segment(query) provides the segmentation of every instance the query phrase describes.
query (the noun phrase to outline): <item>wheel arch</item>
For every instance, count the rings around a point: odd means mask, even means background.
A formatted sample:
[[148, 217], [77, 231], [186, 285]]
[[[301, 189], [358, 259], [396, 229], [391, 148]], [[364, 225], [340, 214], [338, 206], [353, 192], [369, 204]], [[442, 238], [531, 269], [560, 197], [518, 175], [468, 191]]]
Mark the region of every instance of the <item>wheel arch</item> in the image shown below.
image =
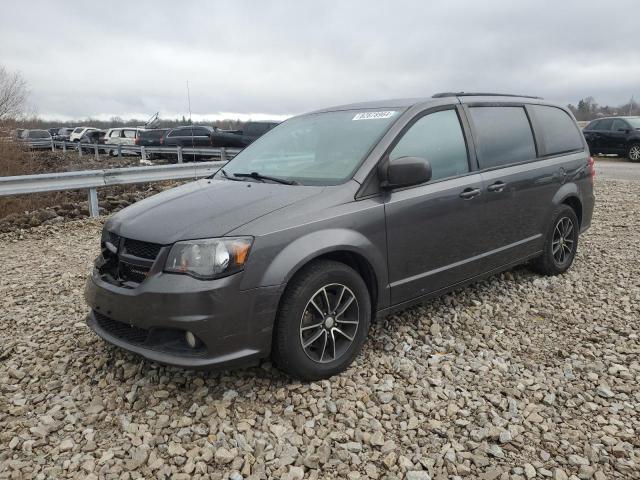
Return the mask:
[[566, 183], [557, 192], [553, 199], [553, 205], [556, 206], [563, 204], [567, 205], [575, 211], [580, 226], [582, 225], [583, 207], [578, 186], [574, 183]]
[[317, 260], [326, 259], [337, 261], [349, 266], [358, 272], [365, 282], [372, 298], [372, 316], [378, 310], [388, 304], [388, 290], [383, 286], [387, 283], [386, 270], [386, 258], [374, 244], [362, 234], [354, 230], [342, 229], [331, 229], [311, 233], [301, 237], [286, 246], [273, 260], [265, 271], [260, 282], [263, 285], [288, 284], [294, 276], [309, 264]]

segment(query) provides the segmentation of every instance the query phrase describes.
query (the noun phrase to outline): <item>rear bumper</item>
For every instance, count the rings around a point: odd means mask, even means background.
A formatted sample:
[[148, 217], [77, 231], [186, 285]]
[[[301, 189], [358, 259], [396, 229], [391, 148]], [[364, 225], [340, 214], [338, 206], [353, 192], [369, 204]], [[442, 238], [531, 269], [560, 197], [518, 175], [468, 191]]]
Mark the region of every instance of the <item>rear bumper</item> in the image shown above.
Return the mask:
[[590, 227], [592, 219], [594, 207], [595, 207], [595, 194], [591, 191], [582, 197], [582, 218], [580, 226], [580, 233], [584, 232]]
[[[191, 368], [208, 368], [242, 366], [255, 363], [270, 354], [272, 330], [278, 303], [283, 286], [265, 287], [242, 291], [238, 289], [242, 273], [211, 281], [199, 281], [187, 276], [161, 273], [148, 279], [137, 288], [129, 289], [115, 286], [103, 281], [95, 273], [88, 279], [85, 290], [85, 298], [92, 310], [87, 319], [88, 325], [103, 339], [119, 347], [160, 363]], [[193, 332], [201, 342], [198, 348], [190, 348], [185, 341], [185, 331]]]

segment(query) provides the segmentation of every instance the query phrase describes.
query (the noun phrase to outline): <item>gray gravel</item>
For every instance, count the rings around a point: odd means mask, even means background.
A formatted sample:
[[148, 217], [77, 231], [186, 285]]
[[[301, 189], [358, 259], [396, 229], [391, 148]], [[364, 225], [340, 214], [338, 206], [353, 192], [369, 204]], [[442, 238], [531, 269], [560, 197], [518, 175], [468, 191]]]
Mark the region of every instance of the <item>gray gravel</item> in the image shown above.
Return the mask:
[[253, 369], [219, 373], [188, 372], [149, 363], [101, 342], [84, 324], [83, 284], [98, 246], [100, 222], [87, 220], [55, 224], [0, 236], [0, 478], [167, 478], [395, 479], [481, 478], [486, 479], [583, 479], [640, 478], [640, 203], [634, 183], [601, 181], [597, 185], [598, 204], [593, 227], [582, 239], [576, 263], [568, 275], [543, 279], [522, 267], [375, 324], [364, 352], [346, 373], [327, 381], [305, 384], [289, 380], [266, 363]]

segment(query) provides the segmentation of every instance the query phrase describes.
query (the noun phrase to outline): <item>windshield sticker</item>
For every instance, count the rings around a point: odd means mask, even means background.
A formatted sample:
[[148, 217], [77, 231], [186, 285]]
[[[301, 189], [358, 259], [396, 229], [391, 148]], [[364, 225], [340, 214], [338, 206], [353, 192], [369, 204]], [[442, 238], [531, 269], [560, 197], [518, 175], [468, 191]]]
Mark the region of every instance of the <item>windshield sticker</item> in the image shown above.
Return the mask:
[[393, 116], [397, 111], [378, 111], [376, 112], [362, 112], [358, 113], [353, 117], [352, 121], [361, 120], [368, 120], [383, 119], [387, 119]]

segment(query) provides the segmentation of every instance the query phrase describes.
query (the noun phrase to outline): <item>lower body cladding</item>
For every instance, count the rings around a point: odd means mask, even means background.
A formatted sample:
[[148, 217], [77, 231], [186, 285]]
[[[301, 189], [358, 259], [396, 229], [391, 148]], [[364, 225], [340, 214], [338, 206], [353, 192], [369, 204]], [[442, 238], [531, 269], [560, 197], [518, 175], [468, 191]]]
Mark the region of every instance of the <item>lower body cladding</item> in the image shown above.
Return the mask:
[[188, 276], [162, 273], [146, 280], [136, 288], [126, 288], [115, 286], [102, 280], [95, 271], [88, 281], [85, 290], [85, 298], [92, 310], [86, 322], [98, 335], [108, 342], [153, 361], [188, 368], [219, 368], [251, 365], [270, 355], [272, 332], [279, 300], [284, 286], [263, 287], [243, 291], [239, 289], [242, 273], [210, 281], [201, 281]]

